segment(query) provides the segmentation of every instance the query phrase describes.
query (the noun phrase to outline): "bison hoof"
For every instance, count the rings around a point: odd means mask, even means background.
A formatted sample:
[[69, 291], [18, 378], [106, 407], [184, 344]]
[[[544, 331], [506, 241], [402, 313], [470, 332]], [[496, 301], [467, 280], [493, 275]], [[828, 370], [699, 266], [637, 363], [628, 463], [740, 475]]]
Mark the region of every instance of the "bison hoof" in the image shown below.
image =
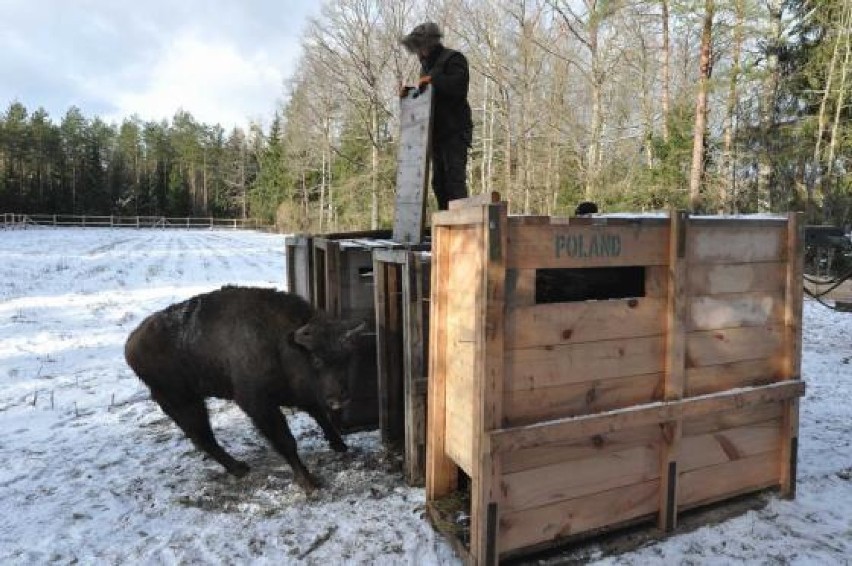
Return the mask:
[[331, 442], [330, 445], [333, 451], [340, 453], [346, 452], [348, 451], [348, 447], [344, 442], [340, 441], [341, 442]]
[[237, 462], [229, 468], [228, 472], [238, 478], [242, 478], [248, 474], [250, 470], [250, 466], [242, 462]]
[[320, 482], [310, 475], [305, 477], [297, 477], [296, 480], [308, 496], [316, 490], [320, 488], [321, 486]]

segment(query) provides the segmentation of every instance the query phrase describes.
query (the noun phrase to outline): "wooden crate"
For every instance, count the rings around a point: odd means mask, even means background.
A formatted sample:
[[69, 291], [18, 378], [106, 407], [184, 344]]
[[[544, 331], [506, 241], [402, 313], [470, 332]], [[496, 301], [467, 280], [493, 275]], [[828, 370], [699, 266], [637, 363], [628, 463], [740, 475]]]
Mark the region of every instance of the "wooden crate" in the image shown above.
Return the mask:
[[337, 424], [344, 433], [378, 428], [379, 422], [374, 294], [372, 254], [377, 249], [400, 247], [397, 243], [387, 239], [391, 232], [361, 233], [328, 235], [314, 237], [312, 243], [313, 267], [313, 303], [316, 308], [338, 318], [364, 320], [368, 325], [368, 330], [359, 337], [359, 343], [349, 371], [349, 386], [351, 401], [339, 417]]
[[[785, 496], [794, 496], [798, 429], [798, 399], [805, 389], [800, 377], [802, 285], [801, 221], [798, 215], [777, 218], [649, 217], [598, 217], [586, 218], [508, 217], [505, 203], [436, 213], [432, 223], [432, 271], [427, 450], [427, 502], [436, 526], [450, 533], [469, 562], [484, 564], [635, 522], [655, 520], [663, 530], [675, 529], [679, 511], [776, 485]], [[459, 509], [470, 512], [470, 525], [452, 523]]]
[[314, 279], [313, 256], [313, 240], [315, 236], [329, 240], [336, 240], [366, 238], [385, 239], [391, 236], [391, 232], [387, 230], [374, 230], [372, 231], [365, 231], [338, 233], [330, 233], [317, 236], [310, 234], [291, 234], [284, 237], [287, 291], [294, 292], [312, 304], [317, 305], [313, 298], [315, 284]]
[[430, 252], [407, 249], [384, 249], [373, 252], [375, 287], [376, 323], [378, 356], [379, 418], [383, 444], [403, 451], [406, 481], [411, 485], [423, 485], [425, 478], [427, 370], [430, 271]]

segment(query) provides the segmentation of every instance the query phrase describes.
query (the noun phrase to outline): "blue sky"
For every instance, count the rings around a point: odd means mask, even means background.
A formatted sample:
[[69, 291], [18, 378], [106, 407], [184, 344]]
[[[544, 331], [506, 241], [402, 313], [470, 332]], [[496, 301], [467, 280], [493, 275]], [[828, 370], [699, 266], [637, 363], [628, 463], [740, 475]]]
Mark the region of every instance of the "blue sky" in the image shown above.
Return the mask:
[[284, 92], [284, 81], [292, 75], [300, 54], [300, 37], [310, 17], [319, 15], [320, 0], [0, 0], [0, 112], [16, 99], [32, 110], [42, 105], [56, 121], [74, 104], [87, 116], [98, 115], [113, 122], [135, 113], [144, 119], [170, 118], [179, 107], [191, 112], [198, 120], [210, 123], [219, 122], [227, 128], [257, 120], [268, 123]]

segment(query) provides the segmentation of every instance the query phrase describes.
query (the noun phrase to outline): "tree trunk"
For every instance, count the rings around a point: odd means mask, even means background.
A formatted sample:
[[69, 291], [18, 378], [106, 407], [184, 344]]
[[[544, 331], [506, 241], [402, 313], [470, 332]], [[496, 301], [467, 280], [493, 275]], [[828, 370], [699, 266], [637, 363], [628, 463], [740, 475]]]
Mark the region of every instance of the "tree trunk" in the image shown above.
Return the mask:
[[372, 139], [371, 148], [371, 174], [370, 178], [371, 188], [371, 229], [375, 230], [378, 229], [379, 221], [378, 176], [379, 160], [377, 143], [379, 138], [377, 108], [374, 102], [371, 109], [371, 135]]
[[663, 138], [665, 142], [668, 142], [670, 134], [669, 129], [670, 100], [670, 29], [669, 4], [668, 0], [661, 0], [662, 49], [663, 60], [662, 77], [662, 110]]
[[705, 0], [705, 13], [703, 23], [700, 52], [700, 63], [698, 93], [696, 99], [696, 111], [694, 131], [692, 161], [689, 193], [691, 210], [700, 210], [702, 205], [701, 187], [704, 171], [704, 156], [705, 152], [704, 139], [706, 131], [707, 103], [711, 62], [712, 27], [714, 12], [714, 0]]
[[[829, 145], [827, 159], [826, 176], [830, 177], [833, 171], [834, 164], [839, 134], [839, 126], [847, 92], [847, 71], [849, 67], [852, 45], [850, 41], [850, 32], [848, 27], [843, 27], [838, 32], [845, 36], [845, 50], [844, 59], [841, 72], [840, 83], [837, 90], [837, 99], [835, 105], [835, 113]], [[847, 18], [847, 26], [849, 21]]]
[[774, 197], [772, 185], [774, 178], [774, 170], [776, 146], [775, 139], [777, 115], [776, 109], [779, 83], [780, 83], [779, 52], [781, 41], [783, 0], [769, 0], [768, 4], [770, 23], [770, 33], [767, 49], [767, 76], [764, 88], [762, 107], [761, 128], [763, 145], [758, 164], [758, 200], [757, 205], [759, 211], [770, 211], [773, 207]]
[[737, 106], [738, 94], [738, 82], [740, 70], [740, 60], [744, 34], [743, 30], [745, 11], [745, 0], [736, 0], [735, 5], [736, 18], [734, 26], [734, 35], [731, 59], [731, 68], [729, 80], [729, 89], [726, 108], [723, 137], [723, 164], [722, 169], [724, 178], [720, 184], [719, 205], [719, 213], [731, 212], [734, 208], [735, 194], [735, 170], [733, 157], [734, 121]]

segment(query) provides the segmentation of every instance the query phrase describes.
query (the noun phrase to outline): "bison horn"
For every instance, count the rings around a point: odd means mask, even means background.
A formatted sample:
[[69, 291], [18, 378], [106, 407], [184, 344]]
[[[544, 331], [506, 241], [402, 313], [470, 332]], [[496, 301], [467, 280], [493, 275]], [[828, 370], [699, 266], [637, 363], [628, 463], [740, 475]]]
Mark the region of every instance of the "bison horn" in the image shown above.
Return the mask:
[[310, 323], [301, 327], [295, 331], [294, 336], [294, 340], [296, 343], [308, 348], [311, 348], [313, 344], [313, 333]]
[[347, 342], [353, 339], [363, 332], [366, 328], [366, 322], [360, 321], [353, 327], [345, 332], [342, 338], [342, 340]]

